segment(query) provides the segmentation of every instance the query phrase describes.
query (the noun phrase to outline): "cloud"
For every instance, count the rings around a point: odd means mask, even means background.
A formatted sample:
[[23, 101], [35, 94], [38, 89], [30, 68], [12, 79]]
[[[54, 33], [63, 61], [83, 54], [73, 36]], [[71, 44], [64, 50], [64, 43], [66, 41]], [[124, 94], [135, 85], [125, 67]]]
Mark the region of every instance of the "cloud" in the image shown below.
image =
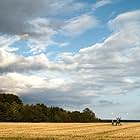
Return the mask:
[[136, 10], [136, 11], [127, 12], [119, 15], [114, 19], [109, 21], [108, 26], [109, 24], [110, 29], [114, 32], [118, 32], [122, 30], [125, 30], [129, 28], [129, 32], [130, 30], [134, 30], [134, 29], [136, 26], [139, 27], [140, 17], [140, 10]]
[[25, 57], [16, 55], [16, 54], [9, 52], [5, 51], [4, 49], [0, 49], [0, 61], [1, 59], [0, 68], [0, 73], [17, 72], [23, 73], [24, 72], [35, 71], [40, 70], [47, 69], [49, 64], [48, 58], [43, 54], [38, 55], [34, 56]]
[[28, 88], [40, 86], [44, 83], [43, 79], [39, 78], [41, 77], [33, 76], [28, 76], [17, 73], [10, 73], [6, 74], [0, 76], [0, 81], [4, 81], [3, 82], [1, 85], [1, 89], [8, 91], [10, 91], [17, 92], [17, 93], [21, 91], [19, 90], [26, 90]]
[[57, 62], [51, 61], [48, 58], [46, 54], [42, 53], [38, 55], [26, 56], [20, 56], [16, 54], [12, 51], [13, 52], [9, 51], [9, 48], [3, 49], [5, 48], [1, 48], [0, 51], [0, 61], [1, 59], [0, 67], [0, 71], [1, 75], [3, 73], [15, 72], [24, 73], [40, 71], [60, 71], [60, 72], [74, 69], [76, 66], [76, 64], [74, 63], [70, 63], [70, 60], [67, 59], [67, 63], [58, 60]]
[[84, 15], [79, 16], [71, 19], [65, 22], [64, 26], [61, 27], [62, 32], [66, 35], [73, 36], [79, 35], [83, 33], [92, 28], [94, 28], [98, 26], [99, 22], [96, 18], [97, 17], [92, 16], [88, 14], [84, 14]]
[[56, 45], [62, 47], [68, 45], [68, 43], [62, 42], [57, 42], [52, 38], [60, 34], [63, 36], [69, 36], [71, 37], [80, 35], [84, 33], [90, 29], [97, 27], [99, 24], [99, 20], [97, 20], [95, 16], [92, 16], [88, 14], [84, 14], [74, 18], [69, 19], [64, 21], [55, 19], [57, 20], [46, 18], [38, 18], [28, 21], [28, 28], [29, 26], [28, 33], [28, 37], [29, 41], [28, 46], [29, 47], [31, 52], [36, 53], [45, 52], [47, 47], [50, 45]]
[[[68, 61], [72, 63], [72, 62], [78, 64], [75, 68], [75, 72], [73, 72], [74, 77], [73, 75], [74, 80], [77, 85], [85, 86], [85, 87], [91, 89], [87, 92], [96, 93], [97, 95], [116, 94], [124, 94], [131, 91], [132, 90], [137, 89], [140, 82], [140, 73], [139, 75], [140, 66], [139, 68], [140, 62], [139, 55], [140, 47], [139, 49], [140, 43], [140, 27], [139, 14], [139, 10], [137, 11], [130, 12], [122, 14], [121, 14], [114, 19], [110, 21], [109, 22], [110, 27], [114, 29], [112, 33], [104, 42], [100, 43], [98, 43], [90, 47], [86, 48], [80, 50], [78, 54], [72, 56], [69, 54], [63, 54], [62, 59], [67, 62]], [[124, 28], [120, 27], [120, 25], [126, 27]], [[76, 75], [80, 75], [80, 77], [78, 76]]]
[[[116, 18], [109, 21], [109, 27], [112, 32], [109, 37], [104, 40], [103, 42], [95, 44], [86, 48], [81, 49], [76, 53], [62, 53], [57, 55], [54, 59], [56, 61], [50, 61], [46, 55], [36, 55], [29, 57], [24, 58], [14, 55], [13, 52], [4, 52], [0, 53], [1, 60], [3, 60], [0, 67], [5, 67], [6, 61], [8, 61], [6, 70], [7, 69], [15, 65], [15, 71], [11, 71], [4, 73], [0, 76], [0, 81], [3, 81], [0, 88], [3, 90], [9, 90], [17, 92], [21, 96], [25, 99], [29, 101], [40, 102], [48, 102], [54, 104], [73, 106], [79, 106], [92, 104], [98, 97], [125, 94], [139, 88], [140, 82], [140, 40], [140, 22], [139, 17], [140, 11], [138, 10], [120, 14]], [[18, 69], [22, 70], [23, 67], [27, 69], [26, 74], [18, 70]], [[30, 72], [32, 69], [32, 73]]]
[[28, 39], [29, 39], [28, 47], [29, 47], [31, 52], [36, 53], [36, 52], [40, 53], [41, 52], [45, 52], [47, 47], [50, 45], [55, 45], [58, 43], [56, 42], [52, 39], [58, 32], [56, 31], [58, 30], [56, 30], [52, 27], [51, 26], [50, 20], [49, 20], [45, 18], [37, 18], [28, 22], [29, 26], [29, 35]]
[[94, 4], [93, 5], [93, 10], [95, 10], [99, 8], [113, 3], [113, 1], [111, 0], [99, 0]]
[[[83, 7], [85, 6], [83, 4], [78, 2], [74, 2], [73, 0], [67, 0], [69, 1], [62, 0], [59, 2], [56, 0], [50, 0], [52, 1], [46, 0], [35, 1], [33, 0], [23, 0], [25, 1], [19, 0], [14, 0], [10, 1], [10, 0], [3, 1], [1, 0], [0, 3], [0, 32], [8, 34], [20, 34], [24, 32], [28, 32], [28, 26], [27, 22], [31, 20], [35, 19], [39, 17], [44, 18], [44, 17], [48, 17], [49, 15], [53, 15], [62, 14], [62, 10], [65, 14], [68, 14], [68, 12], [73, 11], [71, 12], [77, 11]], [[59, 14], [58, 12], [59, 10]]]
[[120, 104], [113, 101], [105, 100], [99, 100], [99, 106], [103, 107], [104, 106], [114, 106], [115, 104], [115, 106]]
[[65, 42], [58, 45], [61, 47], [65, 47], [69, 46], [70, 43], [69, 42]]
[[[78, 2], [74, 0], [67, 0], [69, 1], [62, 0], [58, 2], [57, 0], [42, 0], [38, 1], [30, 0], [23, 0], [25, 1], [19, 0], [11, 0], [13, 1], [8, 0], [4, 1], [0, 0], [0, 36], [6, 35], [13, 36], [20, 36], [20, 37], [24, 34], [28, 34], [28, 37], [26, 37], [28, 44], [27, 46], [29, 47], [31, 53], [36, 54], [43, 52], [45, 52], [47, 47], [50, 45], [58, 45], [59, 43], [55, 41], [54, 41], [53, 37], [57, 35], [59, 30], [62, 25], [64, 19], [60, 16], [70, 15], [74, 12], [78, 12], [82, 10], [85, 6], [84, 3]], [[60, 19], [57, 19], [56, 16], [60, 17]], [[64, 42], [60, 43], [61, 44]]]
[[[16, 73], [14, 72], [15, 73], [10, 73], [4, 74], [0, 76], [0, 80], [3, 81], [3, 82], [0, 87], [1, 89], [5, 89], [7, 91], [11, 91], [9, 90], [16, 92], [18, 91], [19, 92], [28, 90], [33, 89], [43, 89], [41, 90], [45, 89], [47, 90], [48, 89], [54, 89], [54, 90], [61, 87], [62, 85], [64, 86], [65, 84], [64, 80], [60, 78], [47, 79], [45, 76], [43, 79], [43, 77], [32, 75]], [[63, 88], [63, 87], [61, 88], [62, 90]]]
[[[6, 91], [8, 93], [13, 93], [17, 95], [23, 99], [25, 103], [35, 103], [39, 102], [46, 103], [49, 105], [58, 105], [62, 107], [64, 104], [66, 108], [67, 107], [71, 107], [73, 103], [73, 107], [75, 107], [75, 105], [81, 105], [89, 104], [90, 100], [89, 96], [85, 94], [85, 96], [80, 93], [78, 89], [81, 88], [68, 83], [68, 81], [61, 78], [47, 79], [45, 78], [47, 77], [40, 77], [32, 75], [28, 75], [16, 73], [8, 73], [10, 74], [5, 74], [0, 76], [0, 81], [4, 81], [3, 82], [0, 86], [0, 88], [2, 91]], [[74, 88], [72, 89], [71, 90], [71, 85]]]
[[18, 48], [14, 48], [10, 47], [11, 45], [15, 43], [15, 42], [20, 40], [20, 37], [15, 35], [15, 36], [1, 35], [0, 38], [0, 44], [1, 48], [7, 50], [11, 52], [14, 51], [18, 50], [16, 49]]

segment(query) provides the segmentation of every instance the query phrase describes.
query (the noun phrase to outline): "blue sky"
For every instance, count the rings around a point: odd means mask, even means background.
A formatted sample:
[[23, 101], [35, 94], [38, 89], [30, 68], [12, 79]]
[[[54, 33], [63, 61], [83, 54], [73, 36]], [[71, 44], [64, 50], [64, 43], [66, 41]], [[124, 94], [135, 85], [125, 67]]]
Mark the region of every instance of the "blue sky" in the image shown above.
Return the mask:
[[59, 106], [69, 110], [78, 110], [82, 111], [85, 107], [89, 107], [96, 113], [99, 118], [114, 118], [119, 116], [125, 119], [140, 119], [140, 105], [139, 101], [140, 97], [140, 16], [140, 0], [66, 0], [42, 0], [38, 1], [32, 0], [0, 0], [0, 83], [1, 81], [0, 89], [8, 93], [13, 93], [22, 98], [25, 103], [43, 103], [49, 105]]

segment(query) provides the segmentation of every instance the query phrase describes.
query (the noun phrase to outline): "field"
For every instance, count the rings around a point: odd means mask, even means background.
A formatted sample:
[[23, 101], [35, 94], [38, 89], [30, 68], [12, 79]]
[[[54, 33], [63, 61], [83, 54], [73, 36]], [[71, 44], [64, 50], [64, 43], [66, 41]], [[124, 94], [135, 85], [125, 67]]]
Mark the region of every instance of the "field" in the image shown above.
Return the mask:
[[121, 125], [123, 126], [112, 126], [111, 124], [107, 123], [0, 123], [0, 140], [140, 140], [140, 123], [125, 123]]

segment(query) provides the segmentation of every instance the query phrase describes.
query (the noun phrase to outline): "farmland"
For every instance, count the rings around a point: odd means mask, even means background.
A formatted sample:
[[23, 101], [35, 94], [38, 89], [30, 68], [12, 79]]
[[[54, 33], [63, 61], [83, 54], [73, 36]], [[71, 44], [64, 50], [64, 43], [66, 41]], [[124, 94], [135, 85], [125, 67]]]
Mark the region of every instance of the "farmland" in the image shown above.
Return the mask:
[[84, 139], [91, 140], [118, 140], [140, 140], [140, 124], [138, 123], [125, 123], [121, 126], [112, 126], [111, 124], [107, 123], [0, 123], [0, 139], [3, 140], [25, 140], [35, 140], [33, 139], [40, 140], [72, 140], [70, 139], [77, 140], [86, 140]]

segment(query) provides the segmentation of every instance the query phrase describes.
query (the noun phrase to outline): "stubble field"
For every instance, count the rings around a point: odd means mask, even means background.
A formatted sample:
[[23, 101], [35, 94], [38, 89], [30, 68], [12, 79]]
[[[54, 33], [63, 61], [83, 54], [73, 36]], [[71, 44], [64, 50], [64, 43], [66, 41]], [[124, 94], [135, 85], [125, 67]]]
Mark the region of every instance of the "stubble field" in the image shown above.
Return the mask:
[[0, 123], [0, 140], [140, 140], [140, 123], [125, 123], [121, 126], [112, 126], [111, 124], [107, 123]]

